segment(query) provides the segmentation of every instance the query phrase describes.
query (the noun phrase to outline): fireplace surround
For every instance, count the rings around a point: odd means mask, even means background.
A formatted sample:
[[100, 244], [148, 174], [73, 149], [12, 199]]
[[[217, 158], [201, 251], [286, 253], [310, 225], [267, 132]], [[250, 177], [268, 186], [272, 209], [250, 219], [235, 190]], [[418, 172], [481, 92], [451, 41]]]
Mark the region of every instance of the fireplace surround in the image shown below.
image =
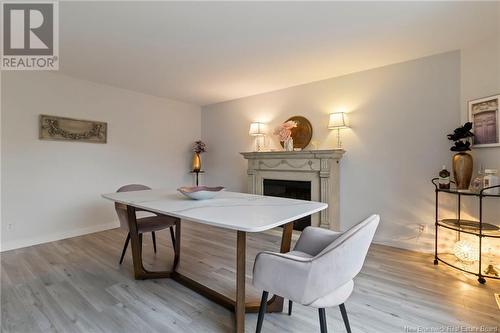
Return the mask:
[[270, 180], [298, 181], [310, 183], [310, 200], [327, 203], [329, 207], [320, 213], [311, 216], [311, 225], [336, 230], [340, 230], [339, 213], [339, 165], [342, 155], [346, 152], [342, 149], [333, 149], [329, 150], [296, 151], [290, 152], [281, 151], [271, 152], [245, 152], [241, 153], [248, 162], [247, 176], [248, 184], [248, 192], [256, 194], [264, 194], [264, 180]]

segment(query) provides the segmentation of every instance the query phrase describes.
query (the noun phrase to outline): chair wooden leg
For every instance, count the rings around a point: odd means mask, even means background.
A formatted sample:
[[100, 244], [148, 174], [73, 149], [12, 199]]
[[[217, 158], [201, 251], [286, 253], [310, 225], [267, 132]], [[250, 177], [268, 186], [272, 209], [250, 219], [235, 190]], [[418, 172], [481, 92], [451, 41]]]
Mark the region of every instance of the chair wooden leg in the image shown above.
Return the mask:
[[123, 261], [124, 257], [125, 254], [130, 240], [130, 233], [128, 233], [127, 236], [122, 252], [119, 263], [121, 265]]
[[155, 233], [156, 232], [152, 231], [152, 237], [154, 252], [155, 253], [157, 252], [156, 241]]
[[348, 333], [351, 333], [350, 325], [349, 322], [345, 306], [345, 304], [340, 304], [340, 309], [341, 313], [346, 329]]
[[256, 329], [256, 333], [260, 333], [261, 331], [262, 326], [264, 318], [265, 313], [267, 309], [267, 303], [268, 293], [267, 291], [263, 291], [260, 305], [257, 323]]
[[175, 237], [173, 227], [170, 227], [169, 230], [170, 230], [170, 234], [172, 242], [172, 245], [175, 250]]
[[293, 302], [290, 300], [289, 299], [288, 306], [288, 315], [291, 316], [292, 312], [292, 310]]
[[327, 333], [327, 325], [325, 308], [319, 308], [318, 310], [319, 314], [320, 328], [320, 332], [323, 333]]

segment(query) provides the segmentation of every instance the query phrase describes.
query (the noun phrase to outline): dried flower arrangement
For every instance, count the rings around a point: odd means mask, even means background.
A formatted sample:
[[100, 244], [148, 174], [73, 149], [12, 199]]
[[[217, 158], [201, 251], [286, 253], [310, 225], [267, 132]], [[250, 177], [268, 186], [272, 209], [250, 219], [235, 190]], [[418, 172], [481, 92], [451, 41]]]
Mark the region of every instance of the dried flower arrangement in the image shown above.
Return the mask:
[[280, 125], [275, 129], [273, 134], [279, 136], [280, 141], [282, 142], [286, 142], [291, 136], [291, 129], [297, 127], [297, 122], [290, 120]]
[[202, 153], [206, 152], [206, 145], [203, 141], [199, 140], [197, 141], [195, 141], [192, 147], [192, 149], [194, 152], [199, 154]]
[[449, 140], [454, 141], [454, 145], [449, 149], [452, 151], [456, 151], [460, 152], [472, 150], [470, 148], [471, 143], [469, 139], [475, 135], [471, 132], [472, 126], [472, 122], [466, 122], [463, 126], [456, 128], [452, 134], [448, 134], [447, 136]]

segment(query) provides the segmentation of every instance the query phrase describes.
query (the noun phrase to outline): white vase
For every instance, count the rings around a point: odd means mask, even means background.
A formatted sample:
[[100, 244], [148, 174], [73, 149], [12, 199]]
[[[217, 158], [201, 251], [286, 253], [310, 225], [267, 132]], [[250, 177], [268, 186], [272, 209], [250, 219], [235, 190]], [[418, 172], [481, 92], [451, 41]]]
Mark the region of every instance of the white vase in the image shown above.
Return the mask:
[[284, 143], [284, 147], [285, 151], [293, 151], [294, 149], [293, 142], [293, 138], [290, 137], [290, 138], [285, 141]]

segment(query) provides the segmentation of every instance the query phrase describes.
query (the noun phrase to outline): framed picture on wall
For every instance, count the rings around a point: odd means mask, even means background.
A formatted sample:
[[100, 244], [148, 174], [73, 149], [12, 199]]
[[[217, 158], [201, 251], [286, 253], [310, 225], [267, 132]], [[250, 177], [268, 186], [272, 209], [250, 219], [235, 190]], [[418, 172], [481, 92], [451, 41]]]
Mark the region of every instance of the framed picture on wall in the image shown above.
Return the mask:
[[472, 129], [474, 134], [473, 141], [473, 145], [475, 148], [486, 147], [495, 147], [500, 146], [500, 142], [499, 138], [500, 134], [499, 107], [500, 95], [496, 95], [474, 100], [468, 102], [469, 121], [473, 123], [473, 127]]

